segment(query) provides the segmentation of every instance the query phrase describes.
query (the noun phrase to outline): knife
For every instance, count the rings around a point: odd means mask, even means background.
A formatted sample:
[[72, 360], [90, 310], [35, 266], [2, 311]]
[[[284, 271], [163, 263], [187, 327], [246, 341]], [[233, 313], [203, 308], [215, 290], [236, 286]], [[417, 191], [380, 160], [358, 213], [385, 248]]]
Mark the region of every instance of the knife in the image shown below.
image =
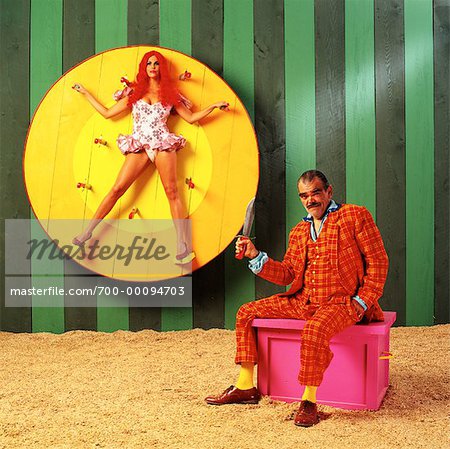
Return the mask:
[[[249, 202], [246, 209], [245, 217], [243, 226], [242, 230], [242, 234], [241, 234], [236, 237], [241, 237], [243, 236], [248, 237], [250, 234], [252, 225], [254, 220], [254, 216], [255, 212], [254, 207], [255, 198], [252, 198]], [[241, 251], [235, 255], [235, 258], [239, 260], [243, 258], [246, 250], [247, 245], [245, 243]]]

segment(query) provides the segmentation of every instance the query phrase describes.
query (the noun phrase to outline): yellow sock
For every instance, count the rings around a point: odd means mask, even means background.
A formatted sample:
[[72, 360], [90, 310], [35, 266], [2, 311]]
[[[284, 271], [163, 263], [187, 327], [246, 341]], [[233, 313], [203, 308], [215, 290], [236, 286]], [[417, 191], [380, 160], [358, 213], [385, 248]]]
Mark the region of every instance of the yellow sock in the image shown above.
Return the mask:
[[250, 389], [254, 387], [253, 379], [254, 365], [253, 363], [243, 362], [241, 366], [238, 379], [235, 386], [239, 389], [243, 390]]
[[306, 386], [302, 397], [302, 400], [307, 400], [311, 402], [316, 403], [316, 392], [318, 387], [316, 386]]

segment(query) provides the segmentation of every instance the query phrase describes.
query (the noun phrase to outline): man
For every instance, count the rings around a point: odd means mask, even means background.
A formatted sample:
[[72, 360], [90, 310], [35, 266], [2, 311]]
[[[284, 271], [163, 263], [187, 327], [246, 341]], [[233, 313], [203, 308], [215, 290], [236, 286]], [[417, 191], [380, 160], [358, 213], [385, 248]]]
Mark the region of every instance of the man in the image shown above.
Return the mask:
[[245, 248], [245, 256], [250, 258], [249, 267], [254, 273], [267, 280], [280, 285], [292, 284], [287, 292], [245, 304], [238, 311], [236, 321], [237, 348], [235, 362], [241, 365], [238, 381], [219, 395], [206, 397], [206, 402], [211, 405], [221, 405], [233, 403], [257, 403], [261, 397], [253, 382], [253, 370], [257, 360], [257, 351], [254, 332], [251, 326], [253, 318], [293, 318], [307, 320], [301, 340], [299, 383], [305, 387], [300, 406], [293, 423], [307, 428], [319, 422], [316, 403], [316, 392], [333, 357], [329, 347], [330, 339], [337, 333], [359, 321], [383, 320], [383, 314], [377, 302], [382, 294], [388, 268], [388, 260], [380, 233], [367, 209], [363, 207], [349, 204], [338, 205], [332, 199], [333, 190], [324, 174], [316, 170], [309, 170], [301, 175], [298, 181], [299, 197], [308, 214], [290, 233], [288, 248], [282, 263], [269, 258], [265, 252], [257, 250], [249, 238], [241, 237], [236, 244], [236, 253]]

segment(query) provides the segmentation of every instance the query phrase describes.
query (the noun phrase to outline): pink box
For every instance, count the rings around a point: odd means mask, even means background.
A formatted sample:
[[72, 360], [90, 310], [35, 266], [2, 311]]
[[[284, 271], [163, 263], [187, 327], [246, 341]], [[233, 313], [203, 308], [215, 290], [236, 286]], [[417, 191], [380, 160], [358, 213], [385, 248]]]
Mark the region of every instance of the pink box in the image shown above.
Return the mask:
[[[396, 312], [384, 312], [385, 321], [351, 326], [335, 336], [330, 342], [334, 357], [324, 376], [323, 382], [317, 391], [317, 401], [322, 404], [345, 409], [378, 409], [389, 385], [389, 361], [388, 357], [390, 328], [396, 319]], [[286, 319], [253, 319], [253, 327], [257, 329], [258, 355], [258, 388], [263, 395], [268, 395], [273, 399], [289, 402], [300, 401], [303, 391], [297, 380], [300, 363], [301, 332], [306, 322], [302, 320]]]

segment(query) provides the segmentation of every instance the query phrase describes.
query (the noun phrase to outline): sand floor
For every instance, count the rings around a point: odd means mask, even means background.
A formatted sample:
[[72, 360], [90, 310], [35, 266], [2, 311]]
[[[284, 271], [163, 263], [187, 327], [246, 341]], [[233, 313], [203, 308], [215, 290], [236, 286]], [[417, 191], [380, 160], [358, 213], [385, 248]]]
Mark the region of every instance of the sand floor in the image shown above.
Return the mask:
[[104, 333], [76, 331], [61, 335], [0, 333], [0, 448], [178, 448], [295, 449], [306, 447], [334, 449], [345, 448], [418, 448], [439, 449], [449, 447], [449, 346], [450, 324], [431, 327], [397, 328], [392, 329], [391, 347], [396, 357], [391, 361], [391, 385], [379, 412], [349, 411], [320, 406], [321, 411], [330, 416], [314, 427], [307, 429], [294, 427], [292, 419], [298, 403], [286, 404], [265, 398], [257, 405], [207, 406], [202, 399], [208, 394], [219, 392], [234, 382], [238, 369], [233, 363], [234, 332], [225, 330], [200, 330], [160, 333], [153, 331]]

